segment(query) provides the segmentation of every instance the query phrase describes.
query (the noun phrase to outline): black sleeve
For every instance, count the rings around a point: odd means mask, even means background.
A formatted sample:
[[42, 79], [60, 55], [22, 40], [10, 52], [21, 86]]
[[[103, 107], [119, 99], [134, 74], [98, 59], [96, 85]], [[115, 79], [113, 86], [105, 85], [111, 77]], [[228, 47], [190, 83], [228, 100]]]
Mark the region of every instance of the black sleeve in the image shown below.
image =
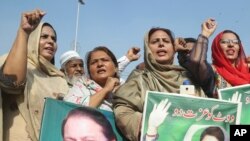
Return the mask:
[[208, 40], [207, 38], [201, 35], [199, 35], [197, 41], [195, 45], [192, 49], [190, 53], [184, 53], [182, 52], [178, 53], [178, 56], [179, 64], [185, 68], [191, 73], [193, 81], [201, 86], [203, 90], [208, 97], [212, 97], [214, 89], [215, 83], [215, 76], [212, 67], [207, 61]]

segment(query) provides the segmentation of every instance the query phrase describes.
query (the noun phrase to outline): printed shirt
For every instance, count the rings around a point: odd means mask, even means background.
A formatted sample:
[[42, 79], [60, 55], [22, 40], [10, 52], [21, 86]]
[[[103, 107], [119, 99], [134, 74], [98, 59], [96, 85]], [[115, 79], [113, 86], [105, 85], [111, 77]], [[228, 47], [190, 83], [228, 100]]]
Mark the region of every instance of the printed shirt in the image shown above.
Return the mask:
[[[91, 95], [93, 95], [100, 91], [103, 88], [100, 86], [94, 81], [90, 79], [85, 76], [83, 76], [79, 78], [69, 90], [67, 95], [64, 97], [64, 101], [66, 101], [81, 105], [88, 106], [89, 106], [90, 99]], [[103, 102], [98, 108], [105, 110], [112, 111], [112, 105], [110, 101], [111, 100], [104, 100]]]

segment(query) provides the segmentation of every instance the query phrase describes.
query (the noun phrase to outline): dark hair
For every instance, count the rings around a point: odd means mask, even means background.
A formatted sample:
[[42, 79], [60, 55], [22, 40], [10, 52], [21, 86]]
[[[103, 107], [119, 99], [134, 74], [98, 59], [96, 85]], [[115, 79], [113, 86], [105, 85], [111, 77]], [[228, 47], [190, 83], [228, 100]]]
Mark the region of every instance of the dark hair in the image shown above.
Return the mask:
[[195, 38], [187, 37], [189, 38], [185, 38], [183, 39], [187, 42], [185, 43], [196, 43], [197, 40]]
[[153, 27], [155, 28], [151, 28], [148, 34], [148, 39], [150, 40], [151, 35], [155, 32], [159, 30], [163, 31], [167, 34], [169, 35], [170, 39], [172, 44], [174, 44], [174, 35], [172, 31], [168, 29], [159, 27]]
[[[87, 64], [87, 70], [90, 77], [92, 80], [92, 78], [89, 67], [90, 66], [90, 62], [92, 54], [97, 51], [102, 51], [104, 52], [110, 57], [116, 68], [118, 68], [118, 64], [117, 60], [115, 56], [112, 52], [113, 51], [110, 51], [107, 47], [103, 46], [97, 46], [99, 47], [95, 47], [92, 51], [88, 52], [86, 56]], [[116, 73], [114, 77], [115, 77], [119, 78], [118, 73]]]
[[200, 137], [200, 141], [202, 141], [202, 140], [206, 135], [210, 135], [215, 137], [216, 138], [220, 141], [224, 141], [225, 137], [224, 133], [220, 127], [212, 126], [207, 128], [202, 132], [202, 133]]
[[44, 23], [42, 27], [47, 26], [52, 28], [55, 34], [55, 39], [57, 42], [57, 34], [55, 30], [52, 25], [46, 22], [47, 23]]
[[[52, 25], [46, 22], [46, 24], [45, 22], [42, 26], [42, 28], [45, 26], [51, 27], [53, 30], [55, 34], [55, 39], [57, 42], [57, 35], [55, 30]], [[50, 62], [54, 65], [55, 65], [55, 55], [51, 60]]]
[[116, 138], [116, 136], [109, 121], [107, 119], [101, 112], [93, 108], [87, 107], [79, 107], [70, 111], [67, 116], [63, 121], [62, 124], [61, 133], [64, 138], [64, 128], [66, 123], [69, 118], [74, 116], [87, 117], [91, 119], [95, 122], [102, 127], [102, 131], [105, 137], [109, 140], [117, 139]]
[[225, 30], [224, 29], [223, 34], [227, 33], [231, 33], [235, 35], [239, 42], [240, 44], [241, 42], [239, 35], [235, 32], [231, 30]]

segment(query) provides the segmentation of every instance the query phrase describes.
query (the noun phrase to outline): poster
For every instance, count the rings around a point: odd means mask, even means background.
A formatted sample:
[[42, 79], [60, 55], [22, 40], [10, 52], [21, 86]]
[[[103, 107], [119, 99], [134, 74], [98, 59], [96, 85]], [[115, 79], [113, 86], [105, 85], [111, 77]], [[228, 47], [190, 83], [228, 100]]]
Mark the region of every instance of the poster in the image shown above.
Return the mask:
[[[82, 106], [67, 102], [59, 100], [52, 99], [50, 98], [46, 98], [42, 122], [39, 141], [61, 141], [63, 140], [62, 135], [62, 123], [65, 118], [69, 112], [70, 111], [78, 107], [82, 107]], [[115, 125], [114, 116], [112, 112], [98, 109], [101, 113], [105, 115], [105, 116], [111, 124], [112, 127], [118, 141], [122, 141], [124, 140], [120, 133], [116, 128]]]
[[[161, 101], [168, 99], [168, 103], [172, 103], [171, 104], [167, 111], [167, 115], [161, 124], [157, 127], [157, 141], [199, 141], [202, 131], [208, 127], [213, 126], [222, 128], [226, 132], [225, 136], [229, 137], [229, 132], [230, 124], [238, 124], [240, 116], [241, 108], [241, 104], [222, 100], [207, 98], [203, 98], [185, 95], [165, 93], [160, 92], [148, 91], [146, 97], [144, 108], [143, 119], [142, 123], [141, 136], [141, 141], [144, 141], [146, 136], [149, 124], [149, 119], [151, 113], [154, 108], [154, 105], [158, 106]], [[150, 121], [159, 121], [161, 114], [157, 114], [156, 119]]]
[[248, 84], [246, 85], [244, 85], [232, 87], [218, 90], [218, 93], [219, 99], [227, 100], [231, 100], [233, 96], [233, 95], [238, 94], [236, 95], [241, 95], [240, 100], [240, 101], [242, 104], [242, 109], [240, 121], [240, 124], [250, 124], [250, 85]]

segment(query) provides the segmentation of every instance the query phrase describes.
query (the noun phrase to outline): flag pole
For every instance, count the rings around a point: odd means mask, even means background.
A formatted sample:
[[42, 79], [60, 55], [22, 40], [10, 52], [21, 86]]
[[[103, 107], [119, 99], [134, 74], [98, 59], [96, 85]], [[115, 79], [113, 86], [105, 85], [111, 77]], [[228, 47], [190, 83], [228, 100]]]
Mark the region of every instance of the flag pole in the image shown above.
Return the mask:
[[83, 6], [85, 3], [84, 4], [83, 0], [78, 0], [77, 12], [76, 25], [75, 39], [74, 46], [74, 51], [77, 51], [77, 39], [78, 37], [77, 38], [78, 34], [78, 30], [79, 16], [80, 7], [81, 3]]

